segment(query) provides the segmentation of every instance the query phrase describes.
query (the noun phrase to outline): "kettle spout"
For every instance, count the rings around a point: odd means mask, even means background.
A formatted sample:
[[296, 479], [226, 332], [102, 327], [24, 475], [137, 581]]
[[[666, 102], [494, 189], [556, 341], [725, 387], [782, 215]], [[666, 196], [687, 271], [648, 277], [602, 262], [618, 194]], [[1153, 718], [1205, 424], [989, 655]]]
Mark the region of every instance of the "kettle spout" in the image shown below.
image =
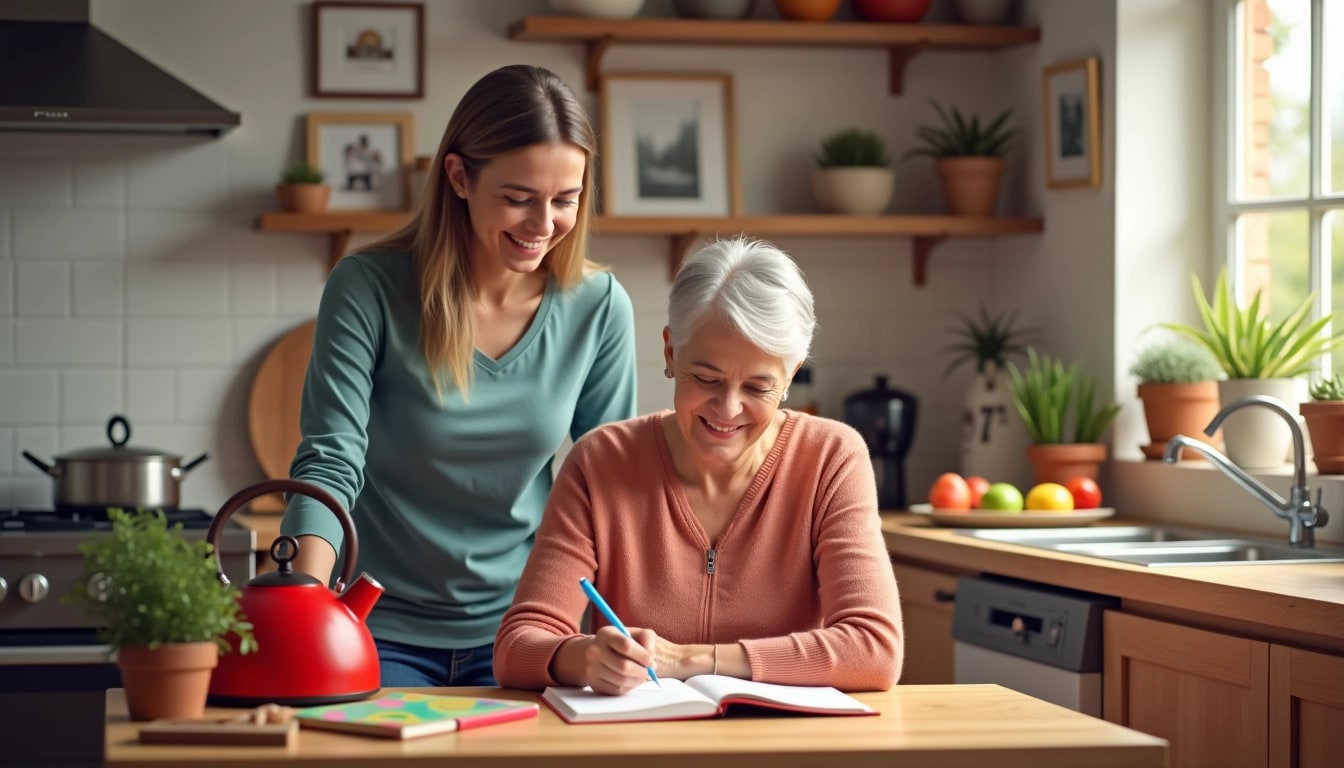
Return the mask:
[[349, 608], [359, 621], [363, 622], [384, 590], [380, 583], [366, 573], [361, 573], [339, 596], [340, 601]]

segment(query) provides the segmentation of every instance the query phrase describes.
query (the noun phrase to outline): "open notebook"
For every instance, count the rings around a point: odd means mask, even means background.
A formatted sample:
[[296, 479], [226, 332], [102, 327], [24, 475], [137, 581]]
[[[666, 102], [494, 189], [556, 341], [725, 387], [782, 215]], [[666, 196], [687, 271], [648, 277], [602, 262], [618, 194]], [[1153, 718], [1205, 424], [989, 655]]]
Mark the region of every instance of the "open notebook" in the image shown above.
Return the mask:
[[667, 678], [661, 679], [661, 688], [651, 681], [621, 696], [610, 696], [596, 693], [587, 687], [549, 687], [542, 693], [542, 700], [568, 723], [618, 722], [709, 718], [722, 715], [731, 704], [745, 704], [801, 713], [823, 715], [867, 715], [878, 714], [872, 708], [832, 687], [811, 687], [770, 684], [717, 675], [699, 675], [683, 681]]

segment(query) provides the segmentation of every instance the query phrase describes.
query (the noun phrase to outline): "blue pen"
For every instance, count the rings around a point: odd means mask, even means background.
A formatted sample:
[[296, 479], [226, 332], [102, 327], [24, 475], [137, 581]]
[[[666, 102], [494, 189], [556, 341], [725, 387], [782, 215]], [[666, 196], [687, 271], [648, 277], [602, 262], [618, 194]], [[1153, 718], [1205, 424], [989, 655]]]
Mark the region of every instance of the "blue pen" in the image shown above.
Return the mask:
[[[600, 611], [610, 624], [627, 637], [632, 637], [624, 625], [597, 590], [585, 577], [581, 577], [579, 581], [582, 589], [593, 604]], [[651, 679], [661, 688], [658, 678], [652, 666], [645, 667]]]

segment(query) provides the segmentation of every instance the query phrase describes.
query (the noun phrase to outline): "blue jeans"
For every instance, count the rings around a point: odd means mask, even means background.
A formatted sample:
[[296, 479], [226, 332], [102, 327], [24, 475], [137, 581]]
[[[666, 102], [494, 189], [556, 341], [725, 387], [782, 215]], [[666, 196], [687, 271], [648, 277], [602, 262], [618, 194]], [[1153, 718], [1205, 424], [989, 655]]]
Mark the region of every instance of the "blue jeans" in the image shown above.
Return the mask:
[[493, 657], [493, 644], [464, 649], [441, 649], [429, 648], [375, 638], [380, 664], [380, 683], [384, 687], [496, 686], [492, 667]]

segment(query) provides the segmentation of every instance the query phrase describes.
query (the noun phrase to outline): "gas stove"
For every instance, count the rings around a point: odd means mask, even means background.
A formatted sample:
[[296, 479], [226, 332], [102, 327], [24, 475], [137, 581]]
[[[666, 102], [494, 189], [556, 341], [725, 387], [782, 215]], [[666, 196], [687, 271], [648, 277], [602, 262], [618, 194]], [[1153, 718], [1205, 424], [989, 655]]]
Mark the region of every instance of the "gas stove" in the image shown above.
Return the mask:
[[[64, 507], [59, 509], [0, 509], [0, 532], [20, 531], [27, 532], [59, 532], [101, 530], [110, 530], [107, 507]], [[207, 529], [214, 517], [203, 509], [185, 508], [163, 508], [156, 510], [163, 513], [170, 527], [180, 523], [184, 530]]]

